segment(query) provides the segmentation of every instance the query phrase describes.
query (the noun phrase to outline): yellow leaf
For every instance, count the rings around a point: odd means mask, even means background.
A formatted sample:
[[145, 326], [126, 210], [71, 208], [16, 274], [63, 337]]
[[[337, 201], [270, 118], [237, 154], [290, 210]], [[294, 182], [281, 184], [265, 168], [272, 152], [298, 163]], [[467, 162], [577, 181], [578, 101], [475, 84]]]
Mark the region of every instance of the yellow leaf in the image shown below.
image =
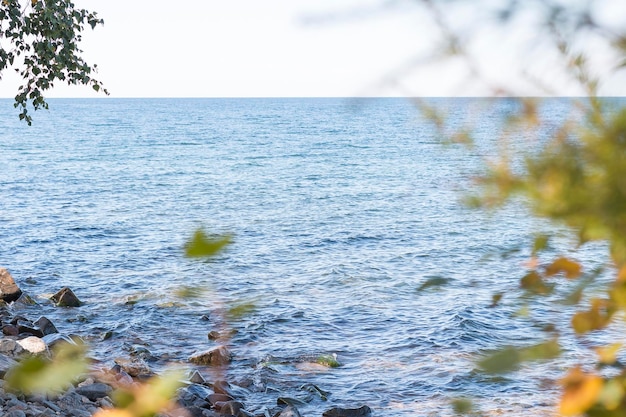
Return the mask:
[[132, 413], [131, 412], [127, 410], [115, 409], [107, 409], [105, 410], [101, 410], [96, 413], [93, 417], [134, 417]]
[[578, 368], [573, 368], [561, 382], [564, 388], [560, 403], [560, 413], [565, 416], [572, 416], [582, 414], [595, 404], [601, 391], [603, 386], [603, 382], [602, 378], [596, 375], [587, 374]]
[[557, 259], [547, 266], [545, 272], [546, 276], [552, 276], [557, 274], [562, 273], [569, 279], [573, 279], [578, 277], [581, 273], [582, 267], [579, 263], [568, 259], [563, 257]]
[[620, 343], [615, 343], [608, 346], [596, 348], [596, 352], [599, 357], [600, 362], [604, 364], [611, 364], [615, 363], [617, 354], [623, 345]]

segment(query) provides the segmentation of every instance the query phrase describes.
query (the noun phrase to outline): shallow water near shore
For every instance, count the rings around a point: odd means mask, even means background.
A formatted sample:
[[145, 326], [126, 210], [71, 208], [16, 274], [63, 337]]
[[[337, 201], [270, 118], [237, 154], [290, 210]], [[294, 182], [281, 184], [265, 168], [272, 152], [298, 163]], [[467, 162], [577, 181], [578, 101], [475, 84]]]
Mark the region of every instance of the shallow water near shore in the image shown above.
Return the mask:
[[[477, 112], [469, 111], [479, 99], [443, 99], [431, 101], [459, 122], [475, 126], [477, 146], [443, 145], [429, 122], [421, 118], [412, 103], [399, 99], [61, 99], [50, 101], [51, 111], [35, 112], [32, 128], [20, 123], [10, 100], [0, 100], [0, 190], [0, 265], [9, 269], [22, 289], [40, 302], [40, 306], [24, 307], [23, 315], [47, 315], [61, 332], [81, 334], [92, 344], [92, 356], [105, 363], [145, 348], [152, 354], [154, 369], [185, 362], [192, 353], [217, 345], [206, 336], [211, 329], [229, 333], [235, 360], [227, 369], [200, 369], [203, 373], [249, 386], [244, 396], [251, 409], [274, 405], [278, 396], [305, 397], [307, 383], [330, 393], [325, 402], [320, 397], [299, 407], [304, 416], [315, 416], [331, 406], [370, 406], [377, 416], [452, 415], [450, 399], [474, 395], [484, 409], [514, 415], [549, 415], [557, 392], [540, 384], [558, 379], [564, 366], [583, 352], [576, 343], [565, 341], [566, 356], [555, 364], [539, 364], [503, 377], [490, 377], [474, 370], [475, 354], [507, 344], [537, 342], [541, 336], [535, 321], [511, 318], [520, 306], [507, 300], [498, 308], [489, 307], [494, 291], [515, 295], [533, 234], [549, 226], [529, 217], [520, 203], [490, 214], [466, 208], [460, 201], [497, 147], [504, 117], [517, 105], [511, 100], [494, 100]], [[227, 251], [207, 262], [183, 258], [183, 246], [199, 226], [216, 233], [233, 233], [234, 241]], [[63, 286], [70, 286], [85, 305], [76, 309], [56, 309], [45, 298]], [[551, 99], [541, 105], [546, 119], [556, 124], [572, 111], [569, 100]], [[593, 266], [602, 265], [604, 248], [592, 245], [576, 255]], [[254, 311], [224, 323], [224, 311], [242, 303], [254, 303]], [[566, 321], [567, 315], [547, 300], [536, 308]], [[320, 355], [335, 355], [341, 366], [333, 369], [314, 363]], [[180, 287], [198, 287], [204, 291], [196, 298], [179, 297]], [[446, 282], [444, 286], [424, 286], [429, 282]], [[516, 146], [528, 146], [521, 137]]]

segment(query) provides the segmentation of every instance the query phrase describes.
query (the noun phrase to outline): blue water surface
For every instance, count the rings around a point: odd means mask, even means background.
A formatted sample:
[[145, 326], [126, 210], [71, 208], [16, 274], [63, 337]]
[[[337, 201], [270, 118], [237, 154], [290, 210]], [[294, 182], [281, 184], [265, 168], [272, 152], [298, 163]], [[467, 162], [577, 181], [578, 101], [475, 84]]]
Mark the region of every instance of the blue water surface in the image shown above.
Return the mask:
[[[143, 347], [151, 353], [155, 369], [186, 362], [191, 353], [217, 345], [206, 336], [211, 329], [233, 334], [228, 342], [236, 358], [226, 370], [201, 369], [208, 379], [222, 377], [246, 387], [246, 405], [256, 413], [275, 405], [278, 396], [304, 397], [303, 384], [311, 383], [331, 393], [326, 402], [318, 398], [300, 407], [304, 416], [316, 416], [332, 406], [371, 406], [377, 416], [452, 415], [450, 399], [473, 395], [486, 410], [513, 415], [550, 415], [556, 392], [541, 385], [559, 378], [564, 364], [540, 364], [503, 377], [491, 377], [475, 371], [475, 355], [510, 343], [533, 344], [543, 337], [536, 320], [512, 318], [521, 306], [505, 296], [502, 307], [490, 308], [494, 292], [519, 295], [518, 285], [534, 234], [551, 226], [530, 217], [521, 202], [492, 213], [470, 209], [459, 201], [473, 190], [473, 180], [503, 145], [532, 150], [571, 113], [571, 102], [560, 98], [544, 102], [545, 128], [533, 138], [506, 135], [501, 121], [519, 105], [513, 100], [439, 99], [428, 102], [449, 116], [445, 129], [450, 133], [471, 125], [477, 146], [444, 145], [440, 134], [407, 99], [60, 99], [50, 101], [50, 111], [35, 112], [32, 128], [19, 121], [10, 100], [0, 100], [0, 265], [9, 269], [21, 287], [41, 304], [23, 308], [26, 316], [48, 315], [62, 332], [80, 334], [92, 344], [92, 356], [106, 365]], [[182, 247], [199, 226], [211, 233], [231, 233], [235, 240], [228, 250], [211, 261], [186, 259]], [[85, 305], [76, 309], [55, 309], [45, 298], [65, 285], [71, 287]], [[228, 308], [250, 302], [256, 309], [242, 317], [226, 320]], [[578, 256], [597, 265], [603, 263], [603, 247], [592, 247]], [[313, 362], [320, 355], [335, 355], [342, 366], [328, 369]], [[539, 305], [539, 311], [559, 315], [562, 308], [547, 301]], [[179, 290], [188, 286], [204, 290], [195, 298], [182, 297]], [[566, 352], [576, 358], [578, 345], [565, 343]], [[447, 284], [423, 288], [425, 282]]]

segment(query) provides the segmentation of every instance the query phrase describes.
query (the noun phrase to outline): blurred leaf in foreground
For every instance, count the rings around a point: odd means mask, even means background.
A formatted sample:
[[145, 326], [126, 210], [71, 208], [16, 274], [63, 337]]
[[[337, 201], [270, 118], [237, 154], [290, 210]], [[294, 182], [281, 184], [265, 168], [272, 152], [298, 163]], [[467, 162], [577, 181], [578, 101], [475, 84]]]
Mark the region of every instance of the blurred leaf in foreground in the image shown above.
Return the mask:
[[232, 237], [229, 235], [210, 237], [201, 229], [197, 229], [190, 241], [185, 246], [185, 256], [190, 257], [210, 257], [215, 255], [225, 248], [225, 247], [232, 242]]
[[87, 360], [85, 356], [86, 348], [82, 345], [75, 345], [68, 343], [63, 343], [53, 351], [52, 360], [42, 356], [34, 356], [24, 359], [15, 367], [8, 372], [5, 378], [9, 388], [28, 394], [41, 393], [50, 393], [59, 392], [65, 389], [81, 374], [87, 371]]
[[170, 408], [174, 405], [174, 398], [177, 390], [181, 387], [184, 375], [184, 371], [170, 371], [160, 376], [156, 376], [141, 385], [137, 385], [129, 389], [119, 389], [114, 393], [113, 398], [116, 405], [116, 409], [111, 409], [103, 410], [95, 414], [94, 417], [151, 417]]
[[560, 355], [560, 347], [557, 340], [552, 340], [531, 346], [523, 348], [511, 347], [506, 347], [491, 354], [479, 362], [480, 368], [487, 373], [496, 374], [500, 374], [510, 372], [518, 369], [522, 362], [529, 361], [555, 358]]
[[595, 404], [602, 390], [603, 384], [602, 378], [596, 375], [584, 373], [580, 368], [574, 368], [567, 374], [565, 378], [561, 381], [564, 389], [560, 404], [560, 411], [563, 416], [572, 416], [582, 414]]

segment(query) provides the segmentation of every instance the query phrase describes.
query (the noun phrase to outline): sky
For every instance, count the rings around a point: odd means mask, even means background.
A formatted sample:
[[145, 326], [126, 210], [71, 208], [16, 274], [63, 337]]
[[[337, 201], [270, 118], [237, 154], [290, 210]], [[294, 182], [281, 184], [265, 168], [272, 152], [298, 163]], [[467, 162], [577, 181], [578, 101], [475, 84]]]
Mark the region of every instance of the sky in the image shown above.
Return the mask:
[[[564, 80], [564, 76], [550, 64], [550, 52], [527, 54], [523, 44], [532, 42], [533, 29], [531, 24], [507, 32], [504, 39], [501, 33], [485, 31], [471, 46], [486, 83], [467, 78], [467, 65], [458, 59], [434, 60], [428, 54], [440, 45], [439, 30], [432, 17], [416, 1], [352, 0], [188, 0], [184, 2], [127, 0], [75, 0], [77, 6], [97, 11], [106, 24], [85, 31], [81, 45], [87, 62], [98, 65], [98, 77], [114, 97], [273, 97], [422, 96], [490, 95], [494, 86], [505, 86], [515, 95], [541, 95], [546, 94], [518, 76], [530, 57], [537, 63], [530, 71], [540, 75], [560, 95], [579, 95], [583, 92]], [[98, 97], [89, 87], [57, 85], [47, 97]], [[460, 7], [451, 12], [450, 22], [461, 29], [481, 18], [474, 9]], [[626, 95], [625, 78], [604, 76], [605, 83], [601, 92], [607, 95]], [[8, 70], [0, 83], [0, 97], [13, 97], [21, 81]], [[608, 54], [600, 53], [597, 65], [600, 73], [606, 73], [614, 64]], [[608, 16], [626, 16], [626, 6], [618, 13], [607, 13]], [[394, 7], [379, 7], [389, 3]]]

